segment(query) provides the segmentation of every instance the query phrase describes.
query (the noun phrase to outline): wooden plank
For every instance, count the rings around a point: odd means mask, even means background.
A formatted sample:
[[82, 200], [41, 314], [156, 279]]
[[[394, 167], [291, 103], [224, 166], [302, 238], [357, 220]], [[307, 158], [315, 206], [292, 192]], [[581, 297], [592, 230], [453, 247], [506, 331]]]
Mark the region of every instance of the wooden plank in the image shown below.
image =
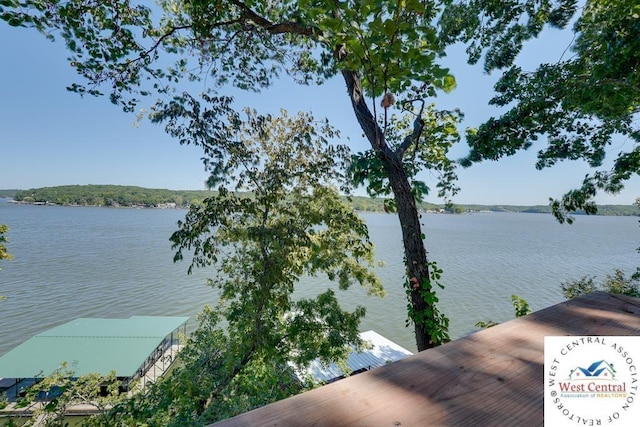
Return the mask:
[[543, 342], [545, 336], [588, 335], [640, 335], [640, 299], [598, 292], [541, 310], [523, 318], [516, 319], [366, 373], [360, 374], [243, 414], [214, 425], [223, 426], [411, 426], [437, 425], [462, 426], [486, 426], [543, 425]]

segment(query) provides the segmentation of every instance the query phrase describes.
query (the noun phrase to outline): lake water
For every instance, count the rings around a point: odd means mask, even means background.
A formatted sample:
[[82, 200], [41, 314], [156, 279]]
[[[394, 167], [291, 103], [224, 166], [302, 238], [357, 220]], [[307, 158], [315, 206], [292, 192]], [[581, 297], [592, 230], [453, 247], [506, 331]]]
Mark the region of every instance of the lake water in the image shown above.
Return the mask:
[[[19, 205], [0, 200], [0, 223], [10, 225], [8, 249], [16, 259], [1, 262], [0, 293], [8, 298], [0, 303], [0, 356], [37, 333], [79, 317], [126, 317], [137, 315], [195, 316], [206, 303], [214, 304], [217, 298], [216, 291], [206, 285], [206, 278], [215, 274], [202, 268], [187, 276], [187, 262], [173, 263], [169, 237], [186, 211], [174, 210], [86, 208]], [[536, 311], [562, 301], [560, 282], [590, 275], [602, 279], [617, 267], [630, 274], [639, 264], [640, 230], [637, 217], [578, 217], [574, 225], [559, 225], [549, 214], [482, 213], [459, 215], [424, 214], [423, 218], [429, 255], [444, 271], [440, 308], [450, 318], [452, 339], [471, 333], [477, 320], [503, 321], [513, 318], [512, 293], [524, 297]], [[363, 290], [354, 287], [340, 296], [346, 308], [361, 304], [367, 307], [367, 315], [362, 330], [372, 329], [415, 352], [412, 328], [405, 327], [406, 307], [402, 285], [404, 272], [400, 229], [396, 215], [364, 214], [376, 247], [376, 259], [385, 261], [378, 271], [389, 295], [383, 299], [368, 297]], [[297, 289], [297, 295], [311, 295], [331, 285], [325, 279], [304, 280], [305, 286]]]

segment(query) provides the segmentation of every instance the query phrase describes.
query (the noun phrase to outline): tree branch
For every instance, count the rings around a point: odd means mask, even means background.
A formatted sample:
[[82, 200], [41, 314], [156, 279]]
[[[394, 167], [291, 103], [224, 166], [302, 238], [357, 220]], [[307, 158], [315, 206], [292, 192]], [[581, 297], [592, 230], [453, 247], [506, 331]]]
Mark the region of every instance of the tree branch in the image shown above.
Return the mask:
[[357, 72], [352, 70], [343, 69], [342, 74], [346, 84], [348, 92], [357, 120], [374, 150], [381, 152], [390, 157], [395, 157], [394, 153], [388, 146], [385, 139], [383, 130], [380, 128], [366, 103], [362, 90], [360, 78]]
[[425, 104], [424, 100], [420, 99], [416, 99], [408, 101], [404, 103], [411, 103], [417, 101], [421, 101], [422, 105], [420, 110], [415, 119], [413, 127], [413, 131], [410, 135], [406, 136], [401, 145], [397, 149], [395, 154], [401, 160], [403, 156], [406, 151], [412, 144], [416, 144], [416, 150], [422, 132], [425, 124], [422, 116]]
[[[156, 42], [139, 57], [139, 59], [147, 56], [157, 49], [159, 47], [163, 40], [169, 37], [178, 31], [185, 29], [188, 29], [192, 27], [191, 25], [183, 25], [185, 26], [173, 27], [167, 32], [160, 36]], [[133, 62], [135, 61], [130, 61]]]
[[241, 10], [241, 16], [243, 21], [251, 21], [255, 24], [271, 34], [295, 34], [308, 36], [310, 37], [315, 35], [313, 30], [310, 28], [306, 28], [297, 23], [290, 21], [285, 21], [278, 23], [273, 23], [267, 19], [259, 15], [246, 5], [243, 1], [233, 0], [230, 2]]

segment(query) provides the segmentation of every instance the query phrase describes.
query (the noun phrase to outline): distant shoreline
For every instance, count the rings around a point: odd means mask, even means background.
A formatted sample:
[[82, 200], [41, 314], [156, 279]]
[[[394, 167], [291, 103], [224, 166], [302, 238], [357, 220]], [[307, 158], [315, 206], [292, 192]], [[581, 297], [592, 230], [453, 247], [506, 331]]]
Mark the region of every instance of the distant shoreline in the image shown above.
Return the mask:
[[122, 206], [118, 205], [111, 205], [107, 206], [103, 205], [73, 204], [62, 204], [47, 202], [37, 202], [19, 201], [11, 199], [6, 201], [8, 203], [23, 205], [41, 206], [48, 207], [76, 207], [80, 208], [91, 207], [117, 209], [183, 209], [188, 209], [188, 207], [176, 206], [155, 206], [133, 205]]
[[[15, 204], [48, 207], [64, 207], [87, 208], [127, 209], [142, 209], [155, 210], [159, 209], [164, 210], [168, 209], [181, 210], [187, 210], [189, 207], [177, 206], [139, 206], [133, 205], [129, 206], [103, 205], [84, 205], [68, 204], [64, 205], [60, 204], [43, 202], [32, 202], [18, 201], [11, 199], [4, 202]], [[500, 205], [497, 209], [493, 210], [488, 209], [478, 210], [468, 209], [462, 212], [451, 212], [443, 209], [437, 210], [421, 210], [421, 214], [446, 215], [481, 214], [509, 213], [518, 214], [524, 213], [529, 214], [551, 214], [550, 209], [548, 212], [534, 209], [535, 206], [527, 207], [531, 210], [523, 209], [508, 210], [509, 205]], [[358, 212], [370, 214], [380, 214], [389, 215], [394, 213], [385, 212], [384, 210], [366, 210], [354, 209]], [[606, 213], [599, 213], [595, 215], [588, 216], [640, 216], [636, 213], [632, 214], [616, 213], [611, 213]], [[622, 207], [626, 207], [626, 205], [604, 205], [610, 208]], [[571, 215], [588, 215], [581, 211], [571, 213]], [[525, 206], [518, 206], [515, 208], [528, 208]]]
[[[104, 185], [70, 185], [23, 190], [0, 190], [0, 197], [10, 197], [14, 203], [49, 206], [127, 208], [142, 209], [188, 209], [190, 205], [200, 202], [216, 193], [208, 190], [180, 190], [152, 189], [134, 186]], [[441, 205], [430, 203], [421, 203], [418, 207], [420, 212], [450, 214], [500, 212], [523, 213], [551, 213], [551, 207], [547, 205], [504, 205], [459, 204]], [[352, 196], [343, 198], [350, 203], [356, 211], [385, 213], [384, 199], [374, 199], [364, 196]], [[609, 216], [639, 216], [639, 209], [633, 205], [598, 205], [598, 215]], [[571, 215], [584, 215], [583, 211], [572, 212]]]

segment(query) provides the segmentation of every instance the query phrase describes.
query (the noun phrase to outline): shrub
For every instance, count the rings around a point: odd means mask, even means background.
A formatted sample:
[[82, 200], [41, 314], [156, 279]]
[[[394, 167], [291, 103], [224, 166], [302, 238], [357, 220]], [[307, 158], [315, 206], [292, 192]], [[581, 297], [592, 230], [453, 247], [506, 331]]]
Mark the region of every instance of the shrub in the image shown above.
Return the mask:
[[598, 290], [616, 294], [621, 294], [636, 297], [640, 297], [640, 275], [636, 273], [628, 277], [619, 269], [615, 269], [613, 274], [608, 274], [602, 283], [595, 283], [595, 277], [585, 276], [577, 280], [573, 280], [561, 283], [563, 294], [567, 299], [572, 299], [576, 297], [590, 293]]

